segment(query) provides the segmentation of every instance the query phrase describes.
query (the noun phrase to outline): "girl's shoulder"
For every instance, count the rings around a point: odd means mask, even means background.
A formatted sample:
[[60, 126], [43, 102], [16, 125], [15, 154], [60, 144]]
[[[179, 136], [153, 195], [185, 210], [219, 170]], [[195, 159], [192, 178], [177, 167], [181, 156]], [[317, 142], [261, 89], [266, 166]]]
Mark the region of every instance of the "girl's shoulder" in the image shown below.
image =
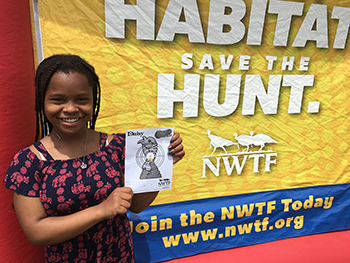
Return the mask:
[[[30, 145], [28, 148], [30, 151], [32, 153], [36, 156], [39, 160], [42, 159], [42, 158], [39, 151], [34, 145], [34, 144]], [[38, 143], [38, 145], [42, 146], [41, 145], [43, 144], [39, 143], [41, 144]]]
[[107, 140], [110, 144], [115, 145], [125, 145], [125, 134], [123, 133], [117, 133], [115, 134], [106, 134], [107, 138]]
[[[19, 150], [16, 154], [15, 154], [11, 162], [10, 166], [14, 166], [21, 165], [27, 163], [33, 163], [39, 161], [36, 154], [35, 153], [32, 149], [32, 145]], [[35, 148], [34, 149], [37, 151]]]
[[37, 157], [35, 153], [28, 148], [30, 147], [25, 147], [16, 153], [13, 158], [8, 168], [4, 179], [5, 185], [7, 188], [15, 191], [21, 194], [29, 196], [38, 196], [38, 192], [37, 192], [40, 180], [40, 172], [41, 166], [40, 161]]

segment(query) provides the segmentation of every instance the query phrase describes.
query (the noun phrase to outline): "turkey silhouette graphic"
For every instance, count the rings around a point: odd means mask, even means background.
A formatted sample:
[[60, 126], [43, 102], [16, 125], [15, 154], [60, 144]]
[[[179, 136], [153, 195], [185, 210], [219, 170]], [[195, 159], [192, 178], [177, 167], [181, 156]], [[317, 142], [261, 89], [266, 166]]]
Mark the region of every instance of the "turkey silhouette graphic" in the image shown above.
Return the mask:
[[[264, 149], [267, 144], [276, 143], [278, 142], [269, 136], [265, 134], [260, 133], [255, 135], [253, 131], [250, 131], [249, 135], [239, 135], [236, 133], [232, 134], [237, 142], [232, 141], [216, 135], [211, 134], [211, 130], [207, 130], [209, 140], [210, 144], [210, 148], [214, 148], [212, 154], [204, 156], [217, 156], [213, 154], [220, 148], [225, 152], [217, 154], [218, 155], [233, 155], [250, 154], [267, 152], [271, 152], [274, 150], [268, 149], [269, 150]], [[226, 148], [231, 146], [234, 145], [237, 147], [238, 151], [234, 153], [227, 152]], [[259, 149], [254, 148], [259, 146]]]

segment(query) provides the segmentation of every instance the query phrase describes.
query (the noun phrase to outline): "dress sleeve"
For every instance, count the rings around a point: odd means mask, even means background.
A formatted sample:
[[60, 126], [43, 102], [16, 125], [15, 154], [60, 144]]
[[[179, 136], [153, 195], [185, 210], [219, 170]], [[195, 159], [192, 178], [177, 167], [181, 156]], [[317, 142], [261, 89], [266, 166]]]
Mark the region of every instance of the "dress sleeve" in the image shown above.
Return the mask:
[[35, 197], [39, 197], [39, 188], [41, 179], [40, 172], [40, 161], [31, 150], [27, 147], [18, 152], [14, 157], [8, 169], [4, 179], [5, 187], [18, 193], [26, 196]]

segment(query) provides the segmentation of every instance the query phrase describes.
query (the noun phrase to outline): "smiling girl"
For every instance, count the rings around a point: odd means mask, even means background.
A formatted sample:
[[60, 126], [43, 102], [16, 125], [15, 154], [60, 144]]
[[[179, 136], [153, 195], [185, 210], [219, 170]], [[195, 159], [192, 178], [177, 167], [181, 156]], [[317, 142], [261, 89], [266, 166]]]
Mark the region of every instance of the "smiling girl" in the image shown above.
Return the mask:
[[[99, 79], [93, 67], [80, 57], [73, 55], [54, 55], [44, 60], [38, 67], [35, 79], [37, 124], [36, 143], [21, 150], [14, 156], [4, 180], [7, 188], [13, 190], [14, 207], [21, 226], [28, 239], [35, 245], [45, 245], [45, 262], [135, 262], [129, 222], [126, 214], [127, 210], [137, 213], [148, 207], [157, 195], [157, 192], [143, 193], [134, 195], [131, 188], [123, 186], [125, 147], [125, 134], [111, 135], [97, 132], [94, 130], [100, 107], [100, 90]], [[185, 155], [179, 134], [175, 133], [169, 146], [175, 164]]]

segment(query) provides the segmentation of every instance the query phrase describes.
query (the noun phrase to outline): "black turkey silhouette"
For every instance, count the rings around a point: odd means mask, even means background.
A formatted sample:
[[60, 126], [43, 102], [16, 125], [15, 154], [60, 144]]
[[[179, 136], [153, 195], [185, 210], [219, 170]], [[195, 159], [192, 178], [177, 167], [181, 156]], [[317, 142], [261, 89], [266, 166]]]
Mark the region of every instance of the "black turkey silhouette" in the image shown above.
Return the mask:
[[142, 150], [144, 157], [145, 155], [145, 160], [143, 164], [142, 165], [142, 171], [140, 177], [140, 179], [149, 179], [160, 178], [162, 177], [160, 172], [158, 168], [155, 163], [155, 161], [157, 154], [158, 148], [158, 144], [155, 138], [150, 136], [148, 137], [143, 135], [142, 139], [137, 142], [137, 143], [142, 145]]

